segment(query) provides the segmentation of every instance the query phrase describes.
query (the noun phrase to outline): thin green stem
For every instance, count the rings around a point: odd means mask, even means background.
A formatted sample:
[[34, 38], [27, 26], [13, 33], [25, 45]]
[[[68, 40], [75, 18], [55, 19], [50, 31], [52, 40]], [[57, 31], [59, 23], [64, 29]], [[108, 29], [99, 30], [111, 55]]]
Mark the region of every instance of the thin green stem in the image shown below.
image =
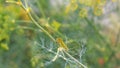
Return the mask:
[[[110, 45], [105, 39], [98, 31], [100, 31], [91, 23], [93, 22], [90, 22], [86, 17], [85, 19], [90, 26], [92, 27], [96, 34], [102, 41], [103, 43], [104, 41], [104, 44], [108, 45], [106, 46]], [[111, 49], [110, 46], [109, 48]]]
[[68, 54], [68, 58], [69, 57], [79, 64], [85, 68], [88, 68], [86, 66], [81, 63], [73, 57], [68, 53], [65, 51], [64, 52], [67, 56]]
[[[108, 59], [105, 64], [105, 65], [109, 63], [113, 57], [114, 55], [115, 57], [115, 52], [116, 51], [112, 50], [111, 54], [108, 58]], [[120, 27], [117, 35], [116, 38], [116, 40], [114, 46], [117, 47], [119, 42], [120, 34]]]
[[27, 13], [29, 17], [35, 25], [39, 28], [45, 33], [55, 42], [56, 42], [56, 41], [52, 35], [50, 34], [41, 26], [35, 21], [30, 12], [29, 12], [26, 10], [30, 8], [28, 8], [26, 9], [23, 4], [21, 6]]
[[33, 23], [29, 20], [17, 20], [14, 22], [21, 23]]
[[[39, 0], [37, 0], [37, 4], [40, 9], [40, 11], [44, 19], [45, 18], [46, 20], [46, 17], [41, 5], [38, 1]], [[64, 35], [60, 32], [58, 31], [57, 31], [49, 25], [50, 29], [51, 29], [56, 32], [59, 36], [65, 39]], [[69, 40], [73, 40], [72, 41], [77, 43], [75, 40], [71, 39]], [[36, 19], [40, 18], [36, 15], [34, 15], [38, 18]], [[28, 3], [24, 3], [26, 4]], [[29, 5], [25, 5], [27, 6]], [[25, 0], [25, 1], [26, 1], [27, 0]], [[47, 19], [47, 21], [48, 21], [48, 20]], [[41, 27], [42, 27], [42, 26], [41, 25]]]
[[39, 10], [44, 18], [46, 18], [45, 14], [39, 1], [37, 0], [37, 4], [39, 8]]

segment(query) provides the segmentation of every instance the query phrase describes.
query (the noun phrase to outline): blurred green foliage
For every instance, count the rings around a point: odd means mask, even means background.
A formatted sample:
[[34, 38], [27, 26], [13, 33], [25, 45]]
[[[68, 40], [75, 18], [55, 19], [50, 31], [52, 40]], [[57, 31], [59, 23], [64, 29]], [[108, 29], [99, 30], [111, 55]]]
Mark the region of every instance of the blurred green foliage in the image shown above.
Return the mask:
[[26, 42], [27, 38], [25, 33], [24, 35], [24, 31], [23, 29], [19, 29], [18, 26], [19, 23], [15, 21], [18, 20], [23, 19], [21, 15], [21, 13], [25, 13], [19, 8], [19, 6], [12, 5], [5, 3], [5, 1], [4, 0], [0, 0], [0, 68], [30, 68], [31, 64], [30, 66], [30, 49], [28, 45], [27, 44], [27, 40]]
[[[62, 38], [65, 43], [68, 47], [69, 49], [68, 53], [85, 65], [89, 68], [119, 68], [120, 60], [120, 54], [119, 50], [120, 46], [119, 47], [120, 41], [120, 25], [119, 23], [120, 19], [117, 19], [120, 17], [120, 13], [119, 9], [120, 5], [118, 5], [120, 2], [114, 2], [106, 0], [98, 0], [93, 3], [95, 4], [91, 4], [93, 0], [72, 0], [68, 1], [68, 2], [63, 0], [62, 5], [59, 2], [50, 0], [30, 0], [26, 2], [28, 3], [28, 4], [31, 8], [31, 12], [30, 12], [32, 16], [38, 24], [39, 24], [51, 35], [55, 38], [59, 38], [58, 37]], [[55, 56], [54, 52], [57, 52], [58, 45], [54, 42], [40, 29], [28, 18], [27, 14], [20, 6], [13, 4], [5, 3], [5, 1], [4, 0], [0, 0], [0, 68], [64, 68], [66, 65], [66, 68], [73, 68], [77, 67], [79, 68], [77, 64], [69, 62], [59, 57], [54, 62], [50, 62], [53, 58]], [[108, 9], [105, 8], [107, 4], [110, 4], [108, 3], [117, 4], [117, 7], [114, 9], [109, 13], [104, 14]], [[103, 25], [102, 23], [104, 23], [105, 24], [104, 19], [106, 20], [108, 19], [110, 20], [108, 25]], [[56, 3], [54, 6], [50, 3]], [[113, 28], [109, 27], [111, 23]], [[24, 0], [22, 0], [23, 5], [24, 4]], [[112, 18], [114, 15], [115, 19]], [[51, 49], [53, 52], [49, 51]], [[26, 9], [28, 8], [25, 5]], [[67, 58], [68, 60], [71, 58]], [[103, 11], [104, 8], [104, 12]]]
[[[0, 20], [0, 42], [2, 43], [0, 45], [1, 45], [1, 47], [3, 46], [3, 49], [8, 50], [9, 49], [7, 45], [9, 43], [9, 38], [11, 33], [15, 29], [15, 20], [17, 18], [16, 15], [14, 14], [14, 12], [12, 13], [9, 11], [9, 9], [13, 9], [12, 7], [6, 7], [6, 9], [5, 10], [3, 10], [5, 8], [5, 6], [3, 6], [2, 5], [0, 6], [0, 18], [1, 20]], [[15, 11], [17, 13], [17, 12]], [[14, 9], [15, 10], [15, 9]], [[17, 10], [18, 11], [18, 10]], [[9, 11], [9, 12], [8, 11]]]

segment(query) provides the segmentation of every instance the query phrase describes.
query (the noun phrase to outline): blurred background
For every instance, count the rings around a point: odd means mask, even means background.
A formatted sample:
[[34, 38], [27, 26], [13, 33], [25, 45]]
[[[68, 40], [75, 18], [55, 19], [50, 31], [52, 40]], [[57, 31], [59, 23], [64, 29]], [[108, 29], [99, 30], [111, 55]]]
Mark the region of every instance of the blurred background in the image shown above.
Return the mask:
[[[120, 15], [120, 0], [67, 0], [26, 0], [27, 4], [30, 8], [30, 12], [35, 21], [39, 24], [46, 30], [55, 38], [59, 37], [63, 39], [67, 45], [70, 50], [68, 51], [71, 55], [82, 63], [89, 68], [120, 68]], [[66, 61], [61, 58], [57, 58], [55, 62], [51, 62], [49, 63], [50, 59], [51, 61], [55, 55], [55, 54], [48, 52], [50, 51], [45, 49], [52, 49], [54, 53], [57, 49], [57, 45], [40, 29], [31, 21], [25, 10], [20, 7], [20, 4], [15, 4], [20, 1], [18, 0], [9, 0], [7, 1], [12, 1], [12, 3], [6, 2], [6, 0], [0, 0], [0, 68], [80, 68], [77, 65], [70, 63]], [[25, 4], [25, 0], [21, 0], [21, 1], [27, 10], [27, 8]], [[71, 39], [76, 41], [72, 43]], [[49, 23], [49, 26], [45, 26], [48, 25]]]

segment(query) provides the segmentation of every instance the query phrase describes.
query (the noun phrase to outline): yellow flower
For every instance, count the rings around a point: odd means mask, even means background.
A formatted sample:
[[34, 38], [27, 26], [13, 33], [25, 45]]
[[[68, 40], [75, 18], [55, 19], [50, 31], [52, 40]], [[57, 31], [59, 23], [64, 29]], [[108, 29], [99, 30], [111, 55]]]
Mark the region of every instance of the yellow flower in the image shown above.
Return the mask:
[[112, 0], [112, 2], [116, 2], [118, 0]]
[[82, 8], [79, 13], [79, 16], [83, 18], [86, 17], [87, 17], [88, 13], [87, 9], [83, 8]]
[[78, 4], [75, 3], [71, 5], [71, 10], [74, 11], [78, 8]]
[[3, 48], [5, 50], [9, 50], [9, 48], [7, 44], [5, 43], [1, 43], [1, 48]]
[[69, 3], [66, 7], [65, 12], [65, 14], [68, 14], [70, 10], [71, 6]]
[[101, 0], [97, 2], [98, 5], [96, 6], [104, 6], [106, 2], [106, 0]]
[[[87, 6], [93, 6], [93, 4], [94, 4], [92, 0], [85, 0], [84, 5], [85, 4]], [[84, 0], [83, 0], [83, 1], [84, 1]]]
[[78, 7], [78, 3], [77, 5], [76, 0], [72, 0], [71, 3], [70, 3], [66, 6], [65, 13], [66, 14], [67, 14], [71, 11], [75, 11]]
[[68, 50], [68, 49], [67, 45], [63, 42], [62, 38], [57, 38], [56, 41], [60, 46], [60, 47], [64, 48], [67, 52]]
[[103, 13], [103, 9], [100, 7], [95, 7], [94, 10], [94, 14], [98, 16], [102, 15]]
[[75, 3], [77, 1], [75, 0], [71, 0], [71, 3]]
[[56, 31], [60, 28], [61, 24], [58, 22], [54, 20], [52, 24], [51, 24], [54, 28]]
[[31, 63], [33, 67], [35, 67], [39, 60], [39, 57], [35, 56], [31, 59]]
[[22, 5], [22, 2], [19, 1], [15, 3], [18, 5]]
[[80, 4], [84, 4], [85, 2], [85, 0], [79, 0], [79, 2]]
[[29, 6], [26, 10], [27, 13], [30, 13], [31, 9]]

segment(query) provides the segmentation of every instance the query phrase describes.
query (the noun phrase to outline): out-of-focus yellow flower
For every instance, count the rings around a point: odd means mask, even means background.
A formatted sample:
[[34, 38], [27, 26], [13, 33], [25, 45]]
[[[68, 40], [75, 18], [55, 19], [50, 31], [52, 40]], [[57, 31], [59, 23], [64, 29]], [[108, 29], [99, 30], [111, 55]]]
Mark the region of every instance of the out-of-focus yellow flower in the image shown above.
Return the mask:
[[9, 48], [7, 44], [5, 43], [1, 43], [1, 48], [5, 50], [9, 50]]
[[51, 24], [54, 28], [56, 31], [60, 28], [61, 24], [58, 22], [54, 20], [52, 24]]
[[[91, 0], [85, 0], [85, 2], [83, 3], [87, 6], [93, 6], [94, 2]], [[83, 0], [83, 1], [84, 1], [84, 0]]]
[[84, 5], [92, 7], [93, 6], [103, 6], [106, 2], [106, 0], [79, 0], [79, 3]]
[[102, 15], [103, 13], [103, 9], [100, 7], [95, 7], [94, 10], [94, 14], [98, 16]]
[[31, 9], [30, 7], [25, 10], [27, 11], [25, 12], [30, 13]]
[[57, 38], [56, 41], [60, 46], [61, 47], [65, 49], [67, 52], [69, 50], [67, 46], [62, 39], [63, 38]]
[[71, 3], [76, 3], [77, 0], [71, 0]]
[[79, 2], [80, 4], [84, 4], [85, 2], [85, 0], [79, 0]]
[[101, 1], [102, 0], [97, 0], [95, 1], [99, 4]]
[[73, 5], [72, 3], [71, 10], [74, 11], [78, 8], [78, 4], [74, 3]]
[[[87, 15], [87, 11], [85, 9], [83, 10], [82, 8], [85, 8], [86, 6], [90, 8], [93, 8], [94, 9], [93, 13], [98, 16], [102, 15], [103, 11], [102, 9], [105, 5], [107, 2], [107, 0], [71, 0], [69, 5], [67, 7], [65, 11], [67, 13], [71, 12], [70, 11], [74, 12], [73, 11], [77, 10], [79, 6], [78, 5], [79, 3], [82, 7], [81, 8], [82, 10], [79, 12], [79, 14], [81, 17], [85, 17]], [[111, 0], [112, 2], [116, 2], [118, 0]], [[84, 13], [84, 11], [85, 11], [85, 12]]]
[[9, 39], [9, 35], [4, 33], [4, 30], [2, 30], [2, 33], [4, 34], [0, 34], [0, 41], [4, 39], [8, 41]]
[[87, 17], [88, 13], [87, 9], [83, 8], [82, 8], [79, 13], [79, 16], [83, 18], [86, 17]]
[[98, 7], [99, 6], [104, 6], [106, 2], [106, 0], [101, 0], [96, 3]]
[[65, 10], [65, 14], [68, 14], [70, 10], [71, 6], [70, 4], [68, 5], [67, 5]]
[[15, 3], [18, 5], [22, 5], [22, 3], [23, 2], [19, 1]]
[[11, 20], [14, 25], [15, 21], [14, 18], [13, 20]]
[[116, 2], [118, 0], [112, 0], [112, 2]]
[[69, 4], [67, 5], [65, 10], [65, 14], [67, 14], [72, 11], [73, 13], [78, 7], [77, 0], [71, 0]]
[[78, 8], [78, 4], [76, 3], [71, 3], [67, 5], [65, 10], [65, 14], [68, 14], [71, 10], [73, 12], [74, 11]]
[[34, 56], [31, 60], [32, 67], [33, 66], [34, 68], [39, 61], [39, 58], [35, 56], [35, 58]]

